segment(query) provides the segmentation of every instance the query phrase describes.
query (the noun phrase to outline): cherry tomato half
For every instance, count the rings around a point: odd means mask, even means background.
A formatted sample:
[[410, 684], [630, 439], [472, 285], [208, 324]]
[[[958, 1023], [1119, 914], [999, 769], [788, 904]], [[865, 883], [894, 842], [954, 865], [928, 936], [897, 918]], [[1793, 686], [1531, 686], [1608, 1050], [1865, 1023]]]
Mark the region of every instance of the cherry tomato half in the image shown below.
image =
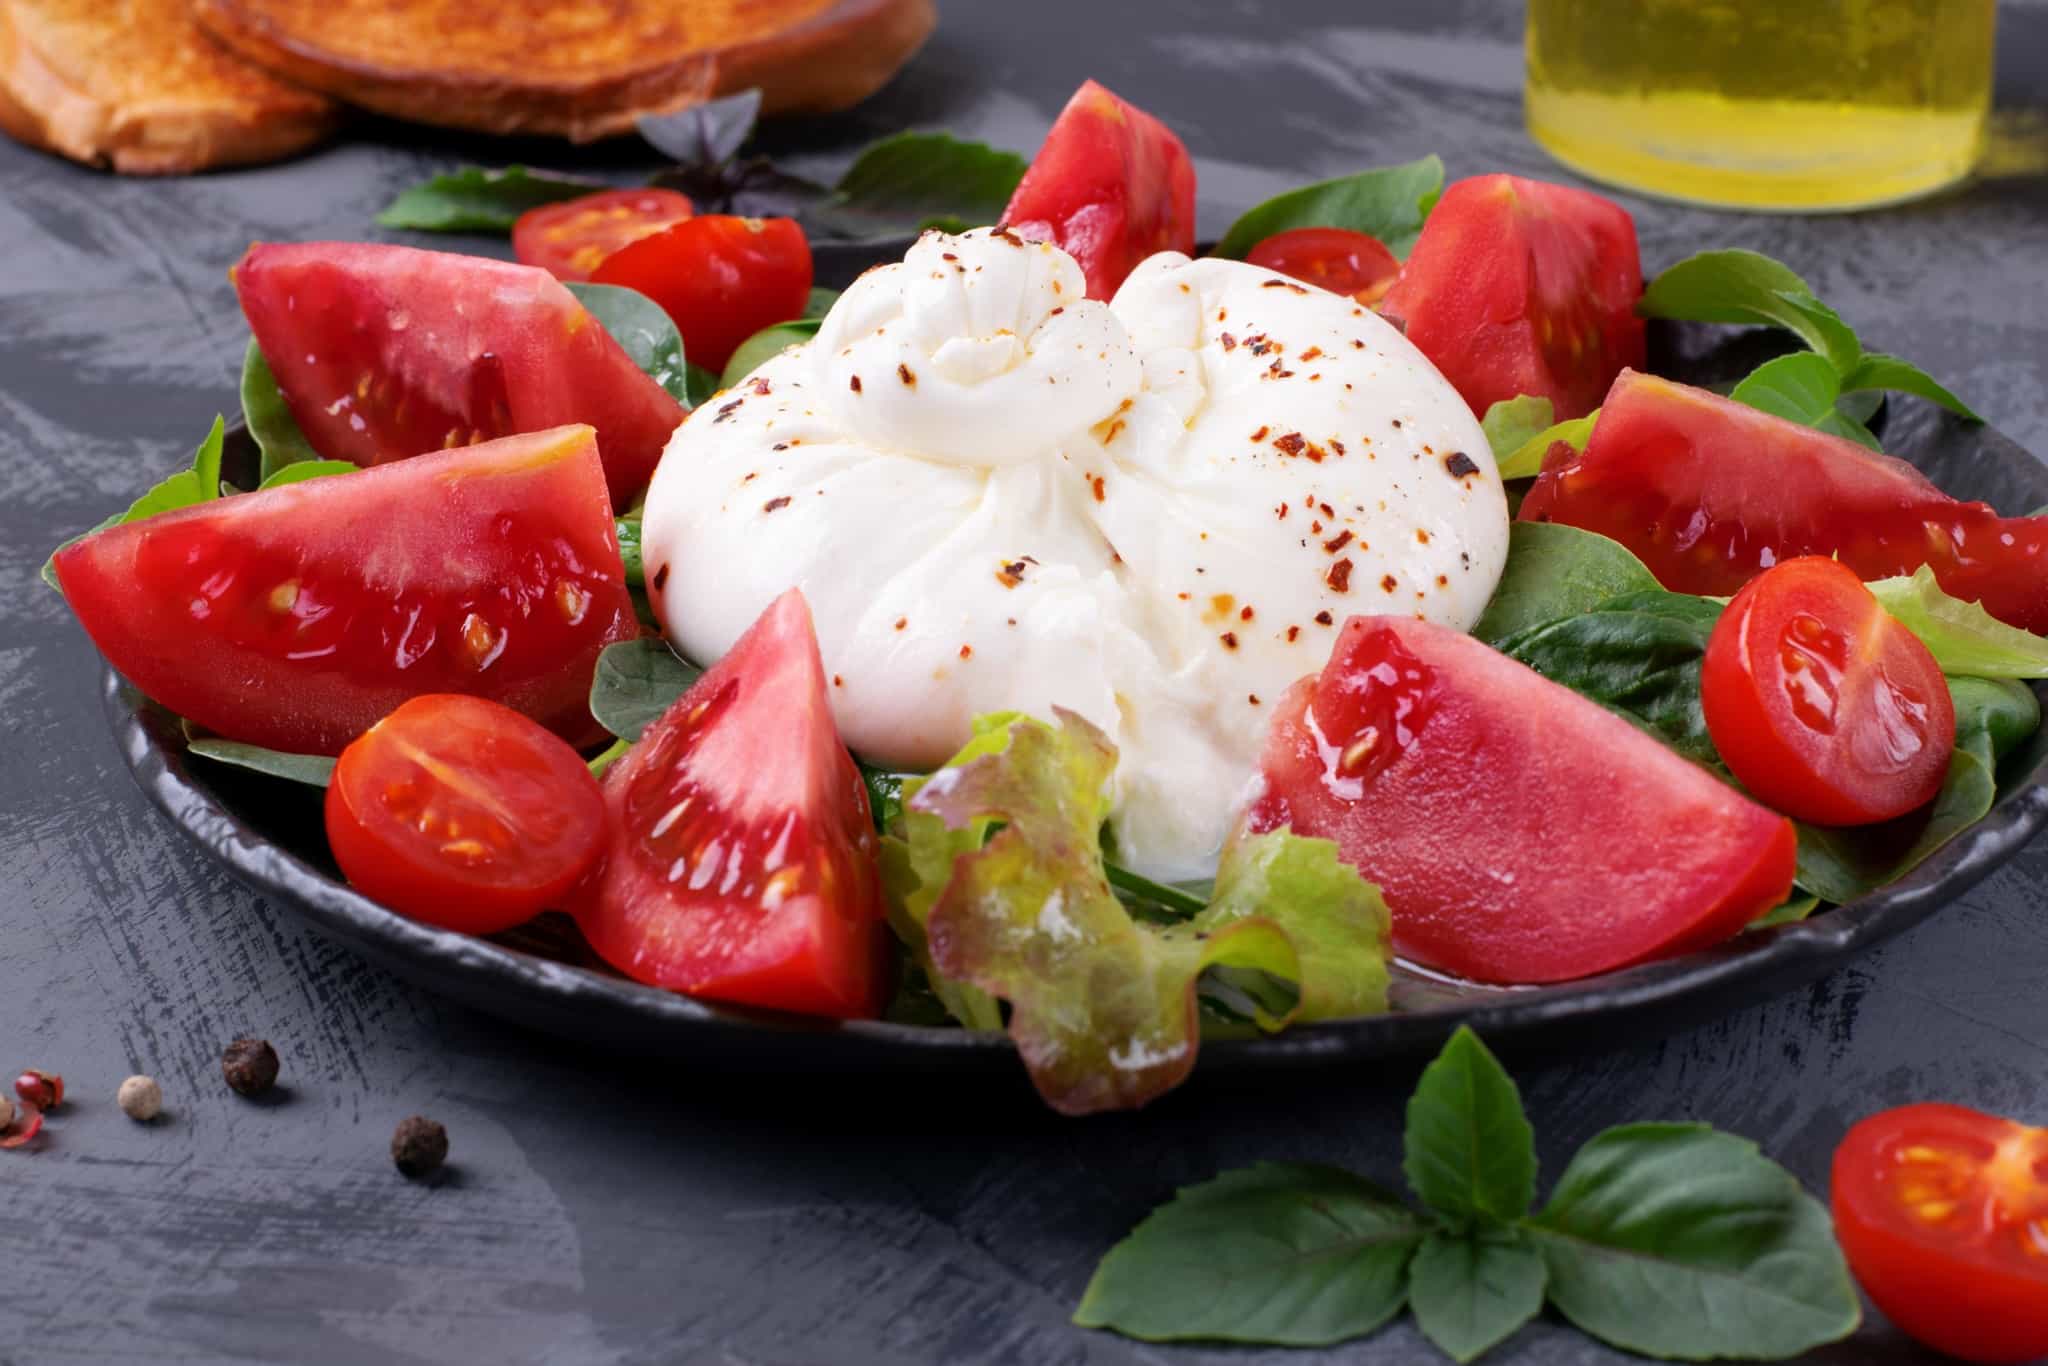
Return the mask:
[[562, 901], [600, 854], [607, 834], [603, 794], [584, 761], [566, 742], [520, 714], [494, 702], [462, 695], [428, 694], [406, 702], [348, 746], [338, 760], [325, 801], [325, 822], [333, 854], [350, 883], [378, 902], [417, 920], [470, 933], [492, 933], [515, 925]]
[[1830, 558], [1808, 556], [1788, 560], [1766, 571], [1737, 593], [1713, 630], [1702, 668], [1702, 702], [1711, 738], [1736, 778], [1760, 800], [1797, 819], [1837, 826], [1873, 823], [1902, 815], [1932, 800], [1945, 778], [1955, 736], [1955, 712], [1945, 678], [1929, 651], [1911, 631], [1890, 617], [1852, 571]]
[[767, 326], [802, 316], [813, 278], [812, 258], [804, 233], [794, 220], [707, 215], [693, 218], [628, 245], [604, 261], [591, 278], [596, 282], [631, 287], [656, 300], [669, 314], [683, 336], [686, 359], [715, 372], [722, 369], [740, 343]]
[[1284, 231], [1262, 240], [1246, 254], [1247, 262], [1352, 298], [1367, 307], [1376, 304], [1392, 286], [1400, 270], [1400, 262], [1377, 238], [1355, 230], [1326, 227], [1308, 227]]
[[677, 191], [659, 188], [609, 190], [540, 206], [522, 213], [513, 226], [512, 237], [515, 257], [520, 263], [542, 267], [564, 281], [587, 281], [607, 258], [622, 247], [693, 217], [693, 202]]
[[1857, 1279], [1883, 1312], [1913, 1338], [1950, 1355], [1977, 1362], [2015, 1363], [2048, 1354], [2048, 1131], [1951, 1104], [1915, 1104], [1872, 1115], [1851, 1128], [1833, 1156], [1831, 1201], [1838, 1239]]

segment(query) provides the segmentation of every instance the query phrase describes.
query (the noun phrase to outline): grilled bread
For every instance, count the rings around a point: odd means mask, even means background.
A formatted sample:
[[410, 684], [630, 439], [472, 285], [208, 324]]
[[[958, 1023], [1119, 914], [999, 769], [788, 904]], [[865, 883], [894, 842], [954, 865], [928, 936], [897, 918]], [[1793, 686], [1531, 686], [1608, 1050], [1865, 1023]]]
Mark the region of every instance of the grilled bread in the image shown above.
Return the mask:
[[933, 23], [932, 0], [422, 0], [196, 0], [200, 22], [235, 52], [293, 82], [379, 112], [420, 122], [495, 133], [550, 134], [585, 141], [628, 131], [640, 115], [667, 112], [709, 99], [721, 88], [721, 62], [762, 88], [769, 108], [818, 110], [843, 107], [877, 88], [915, 50]]
[[324, 96], [283, 83], [218, 47], [194, 23], [188, 0], [0, 0], [0, 127], [22, 141], [80, 161], [132, 174], [173, 174], [282, 158], [320, 141], [336, 122], [337, 107]]

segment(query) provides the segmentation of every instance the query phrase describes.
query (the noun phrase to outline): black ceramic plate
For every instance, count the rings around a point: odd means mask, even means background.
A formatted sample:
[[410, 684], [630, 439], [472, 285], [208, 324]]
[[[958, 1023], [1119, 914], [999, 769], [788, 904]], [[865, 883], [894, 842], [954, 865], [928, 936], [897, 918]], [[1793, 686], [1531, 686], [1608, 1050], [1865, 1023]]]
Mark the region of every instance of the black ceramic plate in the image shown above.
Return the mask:
[[[1008, 1041], [1001, 1036], [877, 1022], [828, 1023], [709, 1005], [622, 979], [593, 960], [562, 917], [546, 917], [533, 928], [486, 940], [416, 924], [354, 893], [340, 880], [326, 851], [317, 790], [188, 756], [181, 723], [109, 671], [104, 699], [117, 742], [142, 789], [184, 832], [257, 891], [403, 977], [520, 1024], [611, 1047], [729, 1066], [793, 1069], [1016, 1069]], [[1499, 990], [1404, 975], [1396, 980], [1394, 1014], [1300, 1027], [1269, 1038], [1212, 1040], [1200, 1049], [1200, 1071], [1284, 1068], [1360, 1059], [1408, 1059], [1434, 1051], [1461, 1022], [1510, 1047], [1585, 1047], [1677, 1029], [1805, 983], [1933, 914], [2017, 851], [2048, 819], [2048, 735], [2038, 734], [2004, 763], [1993, 811], [1892, 886], [1799, 924], [1744, 935], [1712, 950], [1564, 985]], [[1945, 490], [2015, 514], [2048, 504], [2048, 467], [1999, 434], [1908, 399], [1880, 414], [1887, 449], [1918, 464]], [[1769, 335], [1687, 327], [1653, 331], [1652, 369], [1698, 383], [1721, 382], [1747, 371], [1773, 346]], [[901, 253], [883, 248], [865, 253], [820, 253], [820, 276], [840, 284], [871, 261]], [[228, 468], [253, 458], [253, 444], [239, 431], [230, 435]]]

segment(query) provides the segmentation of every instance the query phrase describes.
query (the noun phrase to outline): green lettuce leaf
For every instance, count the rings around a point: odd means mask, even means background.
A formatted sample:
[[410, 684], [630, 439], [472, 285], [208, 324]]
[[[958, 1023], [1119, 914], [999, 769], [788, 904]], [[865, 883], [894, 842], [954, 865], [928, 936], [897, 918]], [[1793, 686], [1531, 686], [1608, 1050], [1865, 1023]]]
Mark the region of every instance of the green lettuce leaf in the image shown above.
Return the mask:
[[1368, 171], [1293, 189], [1255, 206], [1235, 221], [1216, 244], [1214, 255], [1241, 260], [1257, 243], [1280, 232], [1303, 227], [1338, 227], [1373, 235], [1397, 257], [1407, 256], [1446, 183], [1443, 162], [1433, 154], [1408, 163]]
[[1517, 521], [1511, 524], [1509, 550], [1501, 580], [1472, 634], [1497, 648], [1507, 638], [1529, 628], [1586, 612], [1620, 595], [1660, 589], [1655, 577], [1625, 546], [1600, 534], [1561, 524]]
[[2033, 679], [2048, 678], [2048, 639], [1995, 620], [1979, 603], [1956, 600], [1941, 589], [1931, 568], [1923, 565], [1912, 575], [1873, 581], [1866, 585], [1889, 614], [1911, 630], [1927, 646], [1944, 673], [1989, 678]]

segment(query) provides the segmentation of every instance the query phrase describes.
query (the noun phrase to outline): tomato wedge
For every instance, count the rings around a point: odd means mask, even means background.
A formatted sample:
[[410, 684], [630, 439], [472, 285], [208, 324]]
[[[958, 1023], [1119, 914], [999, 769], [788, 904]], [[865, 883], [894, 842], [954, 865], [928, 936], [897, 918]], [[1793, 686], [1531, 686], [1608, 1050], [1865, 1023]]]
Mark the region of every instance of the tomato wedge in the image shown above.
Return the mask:
[[465, 693], [500, 701], [578, 743], [595, 737], [587, 699], [598, 655], [606, 645], [639, 634], [591, 429], [570, 427], [425, 455], [408, 461], [207, 502], [92, 534], [58, 552], [54, 565], [67, 601], [107, 660], [155, 701], [221, 736], [294, 753], [335, 754], [403, 702], [426, 693]]
[[1600, 532], [1630, 548], [1668, 589], [1705, 595], [1730, 596], [1765, 567], [1803, 555], [1834, 556], [1865, 580], [1908, 574], [1928, 564], [1944, 591], [1964, 601], [1980, 601], [1995, 618], [2035, 632], [2048, 632], [2048, 517], [2001, 517], [1986, 504], [1952, 499], [1910, 465], [1848, 441], [1689, 386], [1629, 370], [1616, 379], [1582, 454], [1563, 448], [1537, 479], [1520, 510], [1522, 520], [1553, 521]]
[[1831, 1202], [1836, 1232], [1854, 1274], [1879, 1308], [1906, 1333], [1941, 1352], [1975, 1362], [2017, 1363], [2048, 1355], [2048, 1131], [1958, 1106], [1929, 1103], [1900, 1107], [1863, 1119], [1848, 1132], [1833, 1157]]
[[1551, 398], [1558, 421], [1591, 412], [1620, 370], [1645, 364], [1645, 325], [1634, 311], [1643, 287], [1634, 222], [1622, 207], [1590, 191], [1499, 174], [1460, 180], [1446, 189], [1381, 307], [1482, 416], [1492, 403], [1525, 394]]
[[1262, 758], [1264, 788], [1246, 816], [1254, 833], [1280, 828], [1337, 841], [1341, 856], [1384, 891], [1397, 951], [1423, 964], [1484, 982], [1535, 983], [1572, 979], [1715, 943], [1737, 931], [1788, 895], [1796, 861], [1794, 827], [1613, 714], [1462, 633], [1406, 617], [1353, 617], [1344, 625], [1325, 670], [1291, 689], [1278, 705]]
[[692, 202], [680, 192], [662, 188], [608, 190], [531, 209], [519, 216], [512, 229], [513, 252], [520, 263], [545, 269], [563, 281], [587, 281], [607, 257], [628, 244], [690, 218], [695, 211]]
[[629, 244], [606, 258], [591, 277], [594, 282], [630, 287], [654, 299], [668, 313], [682, 335], [686, 358], [715, 372], [722, 370], [739, 344], [767, 326], [803, 316], [813, 279], [813, 263], [805, 233], [793, 219], [707, 215], [693, 218]]
[[1388, 291], [1401, 269], [1401, 263], [1375, 236], [1353, 230], [1327, 227], [1304, 227], [1281, 232], [1259, 242], [1246, 255], [1247, 262], [1352, 298], [1358, 303], [1374, 307]]
[[389, 908], [426, 923], [475, 934], [501, 932], [559, 904], [605, 846], [606, 809], [596, 780], [576, 750], [528, 718], [484, 698], [435, 694], [410, 699], [350, 744], [340, 756], [325, 797], [325, 825], [334, 857], [351, 884]]
[[1933, 799], [1946, 775], [1955, 736], [1955, 713], [1946, 680], [1930, 652], [1913, 632], [1889, 616], [1854, 573], [1829, 558], [1799, 557], [1768, 570], [1738, 592], [1715, 626], [1704, 658], [1701, 699], [1710, 734], [1733, 775], [1759, 800], [1802, 821], [1835, 826], [1866, 824], [1901, 816]]
[[878, 1012], [886, 985], [883, 905], [865, 785], [835, 731], [809, 609], [794, 588], [775, 601], [722, 659], [676, 702], [605, 775], [604, 790], [611, 818], [610, 852], [603, 874], [576, 910], [583, 932], [599, 955], [634, 979], [714, 1000], [843, 1018]]
[[1074, 257], [1084, 270], [1089, 298], [1108, 300], [1133, 269], [1150, 254], [1168, 250], [1192, 254], [1195, 241], [1195, 170], [1184, 145], [1164, 123], [1089, 79], [1071, 97], [1018, 186], [1003, 216], [1003, 224], [1021, 237], [1054, 243]]
[[245, 314], [295, 420], [320, 455], [368, 466], [435, 450], [580, 422], [595, 428], [614, 504], [624, 508], [643, 490], [684, 409], [643, 371], [561, 283], [541, 269], [469, 256], [384, 245], [319, 243], [253, 245], [231, 273]]

